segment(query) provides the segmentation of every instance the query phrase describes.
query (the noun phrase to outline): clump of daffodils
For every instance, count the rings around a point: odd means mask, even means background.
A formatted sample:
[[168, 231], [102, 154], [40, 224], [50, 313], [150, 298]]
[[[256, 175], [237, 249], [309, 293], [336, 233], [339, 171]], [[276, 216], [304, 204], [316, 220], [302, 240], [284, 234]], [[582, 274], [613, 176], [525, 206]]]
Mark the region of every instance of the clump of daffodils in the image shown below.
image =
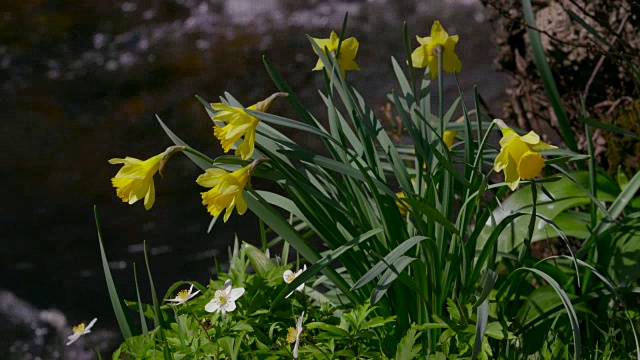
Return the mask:
[[414, 50], [411, 56], [412, 65], [417, 68], [424, 68], [428, 66], [431, 74], [432, 79], [435, 79], [438, 73], [438, 52], [442, 52], [442, 63], [443, 71], [451, 73], [457, 73], [461, 71], [462, 65], [458, 56], [454, 51], [457, 43], [459, 39], [458, 35], [450, 36], [444, 29], [439, 21], [435, 21], [432, 26], [430, 36], [426, 37], [422, 37], [416, 36], [418, 42], [420, 46]]
[[541, 172], [544, 166], [544, 159], [539, 152], [545, 150], [552, 149], [556, 149], [557, 147], [541, 141], [539, 135], [532, 131], [525, 135], [521, 136], [510, 128], [506, 126], [502, 120], [496, 119], [496, 123], [500, 126], [503, 136], [500, 142], [501, 150], [494, 163], [494, 171], [499, 172], [504, 170], [505, 182], [513, 191], [518, 187], [520, 180], [530, 180], [538, 176]]

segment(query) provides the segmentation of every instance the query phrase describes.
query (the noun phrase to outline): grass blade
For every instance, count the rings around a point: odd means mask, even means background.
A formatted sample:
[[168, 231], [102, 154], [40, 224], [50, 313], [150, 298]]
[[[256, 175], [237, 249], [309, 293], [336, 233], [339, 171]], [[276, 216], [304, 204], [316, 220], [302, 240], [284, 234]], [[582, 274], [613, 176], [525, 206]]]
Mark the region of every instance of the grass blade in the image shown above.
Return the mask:
[[134, 263], [133, 265], [134, 277], [137, 299], [139, 310], [140, 319], [141, 323], [142, 331], [145, 336], [148, 336], [148, 330], [143, 308], [139, 290], [138, 280], [137, 275], [136, 264]]
[[574, 343], [574, 359], [579, 360], [581, 355], [581, 339], [579, 322], [574, 308], [569, 298], [560, 285], [556, 281], [555, 279], [544, 272], [538, 269], [522, 267], [515, 270], [509, 277], [510, 278], [516, 275], [517, 273], [527, 271], [531, 272], [543, 278], [547, 283], [551, 285], [561, 300], [568, 314], [573, 333]]
[[125, 340], [134, 336], [132, 323], [128, 313], [125, 312], [122, 299], [118, 295], [109, 267], [103, 244], [99, 219], [96, 206], [94, 204], [94, 213], [97, 230], [99, 244], [104, 273], [111, 302], [121, 333]]
[[389, 264], [393, 263], [418, 243], [428, 238], [424, 236], [415, 236], [406, 240], [390, 252], [380, 261], [375, 265], [364, 275], [357, 281], [351, 289], [355, 290], [367, 284], [388, 268]]

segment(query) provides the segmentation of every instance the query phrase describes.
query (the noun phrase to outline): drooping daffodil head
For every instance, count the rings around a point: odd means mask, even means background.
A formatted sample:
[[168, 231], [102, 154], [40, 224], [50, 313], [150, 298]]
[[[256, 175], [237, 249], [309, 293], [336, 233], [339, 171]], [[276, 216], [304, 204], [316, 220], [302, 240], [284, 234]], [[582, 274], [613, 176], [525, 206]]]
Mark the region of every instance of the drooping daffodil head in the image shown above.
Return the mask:
[[82, 336], [87, 334], [91, 332], [90, 330], [93, 326], [97, 320], [97, 318], [94, 318], [86, 327], [84, 323], [80, 323], [79, 325], [75, 326], [72, 327], [73, 334], [67, 337], [69, 341], [65, 344], [68, 346], [70, 345], [77, 340]]
[[144, 206], [147, 211], [152, 207], [155, 201], [155, 189], [153, 177], [160, 167], [160, 163], [163, 155], [160, 154], [143, 161], [136, 158], [128, 157], [123, 159], [119, 158], [114, 158], [109, 160], [109, 164], [125, 164], [112, 179], [112, 183], [116, 190], [117, 196], [124, 202], [132, 204], [144, 198]]
[[[306, 264], [305, 264], [302, 269], [300, 269], [296, 272], [294, 274], [294, 272], [290, 270], [286, 270], [283, 274], [283, 279], [285, 283], [289, 284], [295, 280], [299, 275], [307, 269]], [[302, 292], [304, 288], [304, 284], [300, 284], [295, 290], [299, 292]], [[286, 298], [290, 297], [293, 293], [293, 291], [286, 296]]]
[[198, 290], [194, 292], [193, 291], [194, 286], [192, 284], [189, 289], [190, 290], [183, 290], [179, 291], [173, 299], [166, 299], [165, 301], [173, 303], [175, 305], [179, 305], [183, 304], [188, 301], [192, 298], [196, 296], [200, 291], [201, 290]]
[[128, 157], [122, 158], [114, 158], [109, 160], [109, 164], [125, 164], [111, 180], [113, 185], [116, 189], [117, 196], [124, 202], [132, 204], [144, 198], [144, 206], [147, 211], [152, 207], [155, 201], [155, 187], [153, 177], [158, 172], [162, 172], [163, 167], [171, 156], [177, 152], [185, 150], [183, 146], [170, 146], [162, 153], [143, 161], [136, 158]]
[[227, 312], [231, 312], [235, 310], [236, 306], [235, 302], [244, 294], [245, 290], [244, 288], [232, 288], [232, 281], [229, 279], [224, 282], [223, 288], [216, 291], [212, 300], [208, 302], [205, 306], [205, 310], [211, 313], [220, 312], [224, 318]]
[[290, 327], [288, 328], [288, 332], [286, 337], [286, 341], [291, 344], [294, 344], [293, 355], [294, 359], [298, 359], [298, 352], [300, 340], [300, 336], [303, 330], [302, 327], [302, 323], [304, 316], [304, 311], [301, 315], [297, 320], [296, 324], [296, 328]]
[[[314, 41], [322, 51], [324, 55], [327, 55], [327, 51], [334, 56], [337, 56], [337, 64], [344, 78], [346, 71], [353, 70], [360, 70], [359, 66], [356, 64], [355, 59], [359, 46], [358, 40], [354, 37], [347, 38], [340, 43], [340, 38], [336, 33], [332, 31], [329, 38], [322, 39], [316, 38], [312, 38]], [[322, 70], [324, 65], [321, 59], [318, 59], [316, 66], [311, 70]], [[317, 51], [314, 47], [314, 51], [317, 55]]]
[[[260, 120], [246, 112], [244, 108], [231, 106], [223, 103], [211, 103], [212, 108], [217, 111], [212, 118], [216, 123], [214, 127], [214, 135], [220, 142], [224, 152], [229, 152], [234, 145], [242, 138], [242, 140], [235, 150], [235, 155], [239, 156], [244, 160], [249, 159], [254, 152], [256, 131], [258, 124]], [[287, 93], [279, 92], [273, 94], [266, 99], [248, 107], [247, 110], [266, 112], [274, 100], [279, 97], [287, 96]], [[223, 123], [226, 125], [222, 126], [218, 123]]]
[[504, 170], [505, 181], [512, 191], [518, 187], [520, 180], [530, 180], [540, 175], [544, 166], [544, 159], [539, 152], [544, 150], [555, 149], [558, 147], [546, 143], [541, 140], [539, 135], [532, 131], [522, 136], [518, 135], [515, 131], [506, 126], [502, 120], [496, 119], [496, 123], [500, 125], [503, 136], [500, 142], [501, 150], [494, 163], [494, 171], [499, 172]]
[[424, 68], [428, 66], [433, 80], [438, 76], [438, 52], [442, 52], [442, 63], [443, 71], [451, 73], [457, 73], [461, 71], [462, 65], [458, 56], [454, 51], [457, 43], [459, 39], [458, 35], [450, 36], [444, 29], [438, 20], [432, 25], [430, 37], [422, 37], [416, 36], [417, 40], [420, 45], [413, 52], [411, 56], [412, 65], [417, 68]]
[[231, 172], [218, 168], [213, 168], [207, 169], [205, 173], [199, 176], [196, 181], [200, 186], [212, 188], [208, 191], [201, 193], [203, 205], [207, 207], [208, 212], [213, 216], [218, 216], [226, 208], [224, 219], [226, 223], [235, 207], [240, 215], [244, 214], [248, 208], [244, 198], [244, 190], [250, 180], [252, 172], [255, 166], [266, 159], [257, 159], [252, 163], [235, 171]]

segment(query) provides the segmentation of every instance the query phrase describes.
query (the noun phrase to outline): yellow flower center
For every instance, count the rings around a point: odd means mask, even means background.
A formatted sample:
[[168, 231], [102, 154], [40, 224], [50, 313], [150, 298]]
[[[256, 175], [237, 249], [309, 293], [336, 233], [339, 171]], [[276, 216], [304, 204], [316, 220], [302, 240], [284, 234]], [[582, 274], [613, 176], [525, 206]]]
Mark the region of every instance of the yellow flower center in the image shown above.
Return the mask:
[[79, 334], [84, 332], [85, 328], [85, 327], [84, 323], [80, 323], [79, 325], [73, 327], [72, 330], [74, 334]]
[[287, 342], [292, 344], [296, 342], [296, 339], [298, 334], [296, 329], [292, 327], [289, 327], [288, 329], [288, 333], [286, 337], [286, 340]]
[[188, 295], [188, 291], [186, 290], [182, 290], [177, 293], [177, 297], [183, 300], [185, 300], [186, 299]]
[[534, 178], [540, 174], [544, 165], [544, 159], [538, 152], [528, 151], [523, 154], [518, 163], [517, 167], [517, 171], [521, 179], [525, 180], [529, 180]]
[[227, 303], [227, 297], [224, 295], [220, 295], [218, 298], [218, 303], [219, 301], [220, 305], [223, 305]]

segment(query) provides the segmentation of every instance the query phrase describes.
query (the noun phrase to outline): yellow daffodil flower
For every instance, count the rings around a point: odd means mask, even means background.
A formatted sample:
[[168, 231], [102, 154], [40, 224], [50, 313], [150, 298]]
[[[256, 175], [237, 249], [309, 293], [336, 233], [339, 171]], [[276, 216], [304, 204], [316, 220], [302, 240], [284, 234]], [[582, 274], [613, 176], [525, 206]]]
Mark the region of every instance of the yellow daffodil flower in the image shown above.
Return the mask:
[[117, 190], [117, 196], [124, 202], [132, 204], [144, 198], [144, 206], [147, 211], [152, 207], [155, 201], [155, 190], [153, 177], [160, 167], [163, 154], [159, 154], [144, 161], [131, 157], [127, 157], [123, 159], [117, 158], [108, 160], [110, 164], [125, 164], [112, 179], [112, 184]]
[[[235, 154], [245, 160], [249, 159], [254, 151], [256, 131], [260, 119], [248, 114], [243, 107], [234, 107], [221, 103], [212, 103], [212, 108], [217, 111], [213, 118], [214, 121], [219, 121], [227, 124], [223, 127], [216, 124], [214, 128], [214, 134], [221, 143], [224, 151], [228, 152], [231, 148], [240, 138], [244, 136], [242, 141], [235, 151]], [[248, 107], [247, 109], [262, 112], [266, 112], [273, 101], [278, 97], [287, 96], [287, 94], [279, 92], [272, 95], [266, 99]]]
[[[342, 41], [337, 59], [338, 65], [344, 78], [346, 71], [351, 70], [361, 70], [354, 60], [358, 51], [359, 43], [356, 38], [351, 37]], [[325, 55], [327, 50], [334, 55], [338, 52], [338, 47], [340, 40], [339, 36], [335, 32], [331, 32], [330, 38], [324, 39], [312, 38]], [[316, 65], [312, 70], [323, 70], [324, 64], [319, 58]], [[317, 55], [317, 52], [314, 47], [314, 51]]]
[[439, 21], [435, 21], [432, 27], [430, 37], [416, 37], [420, 45], [419, 47], [415, 49], [411, 56], [413, 66], [417, 68], [423, 68], [429, 66], [432, 79], [435, 79], [438, 73], [438, 60], [437, 51], [442, 51], [442, 70], [451, 73], [456, 73], [461, 71], [462, 65], [458, 56], [454, 53], [454, 49], [459, 39], [458, 35], [449, 36], [442, 26]]
[[[221, 144], [224, 151], [228, 152], [235, 143], [244, 135], [244, 139], [236, 149], [235, 154], [239, 156], [244, 160], [248, 159], [254, 152], [256, 128], [260, 120], [246, 113], [243, 108], [229, 106], [222, 103], [215, 103], [210, 105], [212, 105], [213, 109], [219, 111], [214, 115], [213, 119], [227, 123], [227, 125], [223, 127], [216, 125], [214, 129], [214, 134]], [[256, 110], [256, 104], [248, 107], [249, 110]]]
[[398, 207], [400, 214], [404, 216], [407, 212], [408, 203], [405, 201], [406, 197], [405, 193], [401, 192], [397, 192], [399, 193], [396, 193], [396, 204]]
[[443, 136], [444, 143], [446, 144], [449, 149], [453, 146], [455, 142], [455, 138], [458, 132], [459, 131], [453, 130], [445, 130]]
[[540, 174], [544, 165], [544, 159], [539, 153], [540, 151], [557, 148], [557, 147], [541, 141], [539, 135], [532, 131], [523, 136], [518, 135], [516, 132], [509, 128], [500, 120], [497, 122], [501, 125], [501, 129], [503, 136], [500, 141], [501, 149], [499, 154], [496, 158], [494, 164], [494, 171], [499, 172], [504, 170], [505, 176], [505, 181], [511, 190], [515, 190], [519, 184], [520, 180], [529, 180], [534, 178]]
[[230, 173], [225, 170], [216, 168], [207, 169], [205, 174], [200, 175], [196, 181], [200, 186], [213, 188], [211, 190], [201, 193], [202, 197], [202, 203], [206, 206], [209, 213], [214, 216], [218, 216], [226, 208], [224, 219], [225, 223], [230, 216], [234, 208], [237, 208], [237, 212], [241, 215], [245, 213], [247, 209], [247, 205], [242, 194], [249, 181], [254, 163]]

